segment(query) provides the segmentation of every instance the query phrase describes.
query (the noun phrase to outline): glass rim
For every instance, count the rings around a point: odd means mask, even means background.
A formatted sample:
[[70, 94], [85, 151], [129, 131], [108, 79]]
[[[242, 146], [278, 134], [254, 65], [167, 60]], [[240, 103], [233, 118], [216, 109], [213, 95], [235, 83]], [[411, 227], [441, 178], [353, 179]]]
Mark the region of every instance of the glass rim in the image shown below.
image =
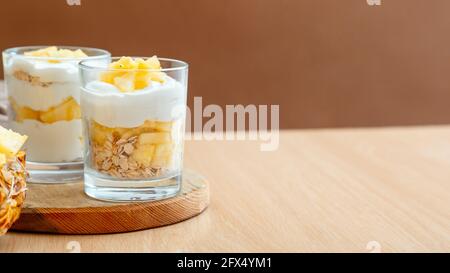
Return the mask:
[[[14, 56], [19, 56], [28, 59], [45, 61], [49, 60], [68, 61], [73, 61], [90, 60], [101, 59], [107, 57], [111, 57], [111, 53], [107, 50], [98, 48], [81, 46], [73, 46], [55, 45], [49, 46], [51, 45], [37, 45], [33, 46], [23, 46], [13, 47], [5, 49], [2, 53], [9, 56], [13, 55]], [[55, 46], [59, 49], [64, 49], [75, 50], [79, 49], [83, 51], [95, 51], [101, 54], [97, 55], [77, 58], [59, 57], [54, 57], [32, 56], [27, 56], [22, 53], [20, 54], [16, 52], [20, 50], [27, 51], [31, 51], [45, 48]]]
[[[190, 65], [186, 62], [181, 60], [170, 58], [161, 57], [157, 57], [159, 61], [170, 62], [178, 65], [175, 67], [164, 68], [156, 69], [123, 69], [111, 68], [103, 66], [98, 65], [96, 66], [92, 65], [88, 65], [87, 62], [92, 61], [92, 59], [87, 59], [80, 61], [78, 65], [80, 69], [89, 70], [106, 71], [110, 71], [133, 72], [137, 71], [160, 72], [167, 72], [174, 71], [187, 70]], [[139, 58], [146, 59], [152, 57], [132, 56], [126, 56], [134, 59]], [[118, 60], [123, 57], [111, 57], [112, 61]]]

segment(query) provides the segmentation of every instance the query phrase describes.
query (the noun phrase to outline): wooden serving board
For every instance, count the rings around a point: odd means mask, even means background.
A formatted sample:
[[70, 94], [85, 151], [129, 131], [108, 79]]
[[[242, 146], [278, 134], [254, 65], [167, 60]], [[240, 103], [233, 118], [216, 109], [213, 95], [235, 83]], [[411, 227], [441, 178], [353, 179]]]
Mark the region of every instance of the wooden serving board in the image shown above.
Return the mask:
[[46, 184], [28, 184], [27, 197], [19, 219], [13, 226], [12, 230], [20, 231], [71, 234], [98, 234], [128, 232], [173, 224], [193, 217], [204, 211], [209, 203], [209, 189], [207, 181], [195, 172], [187, 170], [183, 174], [182, 188], [180, 193], [176, 196], [165, 200], [149, 202], [119, 203], [105, 202], [93, 199], [84, 194], [82, 181], [77, 183], [59, 184], [52, 185]]

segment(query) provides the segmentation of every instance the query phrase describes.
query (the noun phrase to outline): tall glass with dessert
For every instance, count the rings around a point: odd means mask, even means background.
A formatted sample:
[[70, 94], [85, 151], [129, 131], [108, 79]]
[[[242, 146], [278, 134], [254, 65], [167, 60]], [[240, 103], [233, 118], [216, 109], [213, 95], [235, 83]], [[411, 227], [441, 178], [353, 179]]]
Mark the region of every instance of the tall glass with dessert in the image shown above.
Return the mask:
[[3, 53], [3, 60], [6, 88], [9, 102], [8, 113], [10, 128], [18, 132], [29, 136], [29, 140], [24, 147], [27, 152], [27, 163], [30, 174], [30, 182], [52, 183], [78, 181], [83, 178], [83, 162], [82, 158], [83, 150], [82, 127], [80, 107], [80, 85], [78, 63], [82, 60], [89, 60], [104, 63], [110, 62], [110, 54], [105, 50], [90, 48], [32, 46], [7, 49]]
[[90, 196], [98, 199], [114, 201], [155, 200], [171, 197], [179, 192], [181, 183], [188, 72], [188, 65], [183, 61], [153, 57], [147, 58], [135, 58], [129, 57], [113, 58], [111, 63], [106, 65], [88, 60], [80, 62], [82, 85], [81, 101], [84, 133], [85, 163], [85, 192]]

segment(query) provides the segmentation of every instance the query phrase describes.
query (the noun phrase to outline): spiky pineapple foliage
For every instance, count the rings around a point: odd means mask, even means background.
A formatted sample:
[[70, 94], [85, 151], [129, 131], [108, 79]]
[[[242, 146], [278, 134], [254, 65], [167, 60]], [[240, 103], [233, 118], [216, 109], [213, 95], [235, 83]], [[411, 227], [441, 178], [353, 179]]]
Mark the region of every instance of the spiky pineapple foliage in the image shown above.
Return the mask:
[[25, 198], [26, 184], [27, 173], [25, 167], [25, 152], [18, 152], [16, 156], [8, 159], [1, 167], [0, 172], [0, 235], [5, 234], [12, 225], [18, 218]]

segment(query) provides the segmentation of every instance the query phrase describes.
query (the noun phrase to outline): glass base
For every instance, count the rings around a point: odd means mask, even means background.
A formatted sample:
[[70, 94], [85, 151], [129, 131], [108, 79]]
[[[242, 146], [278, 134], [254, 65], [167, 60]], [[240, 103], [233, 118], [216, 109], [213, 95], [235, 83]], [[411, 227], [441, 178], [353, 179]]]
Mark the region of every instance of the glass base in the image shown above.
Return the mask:
[[181, 188], [181, 183], [182, 175], [180, 174], [172, 176], [161, 177], [157, 179], [141, 180], [131, 180], [115, 179], [108, 177], [100, 176], [95, 173], [85, 172], [84, 176], [85, 184], [85, 193], [89, 196], [93, 198], [105, 201], [119, 202], [140, 201], [160, 200], [176, 196], [179, 192]]
[[53, 163], [40, 163], [27, 161], [26, 164], [30, 176], [27, 182], [34, 183], [56, 184], [61, 183], [67, 183], [78, 182], [82, 181], [83, 177], [83, 162]]

